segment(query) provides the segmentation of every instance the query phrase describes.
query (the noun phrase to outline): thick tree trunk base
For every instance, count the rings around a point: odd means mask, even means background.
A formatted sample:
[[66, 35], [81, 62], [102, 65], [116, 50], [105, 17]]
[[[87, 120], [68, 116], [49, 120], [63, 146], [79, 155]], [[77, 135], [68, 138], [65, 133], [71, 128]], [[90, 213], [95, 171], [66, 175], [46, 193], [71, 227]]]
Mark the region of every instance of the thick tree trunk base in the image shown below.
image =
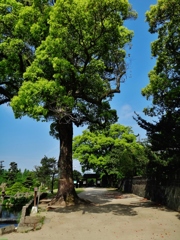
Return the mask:
[[64, 197], [63, 195], [59, 195], [57, 194], [48, 205], [49, 206], [53, 206], [53, 205], [55, 206], [64, 207], [77, 205], [84, 204], [82, 205], [92, 204], [92, 202], [88, 200], [83, 199], [78, 197], [77, 194], [75, 197], [73, 194], [69, 194]]
[[49, 206], [56, 205], [63, 207], [68, 206], [76, 205], [81, 204], [90, 204], [91, 202], [89, 200], [81, 199], [77, 194], [74, 188], [70, 183], [69, 186], [71, 187], [67, 188], [65, 186], [67, 185], [62, 183], [66, 182], [65, 180], [61, 180], [61, 183], [60, 188], [56, 195], [49, 204]]
[[58, 206], [63, 207], [75, 205], [82, 204], [90, 204], [90, 201], [79, 198], [79, 197], [76, 192], [74, 188], [74, 184], [73, 183], [72, 178], [62, 178], [60, 179], [59, 180], [59, 184], [58, 191], [56, 195], [48, 205], [51, 206], [55, 205]]

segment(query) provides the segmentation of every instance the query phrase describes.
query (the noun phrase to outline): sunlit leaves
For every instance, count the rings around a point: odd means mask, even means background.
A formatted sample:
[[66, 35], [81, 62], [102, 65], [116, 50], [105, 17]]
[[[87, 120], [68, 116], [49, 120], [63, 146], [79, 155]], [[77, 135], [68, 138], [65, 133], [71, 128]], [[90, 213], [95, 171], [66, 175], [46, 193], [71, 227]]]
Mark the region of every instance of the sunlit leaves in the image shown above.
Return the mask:
[[[153, 104], [160, 108], [171, 108], [172, 106], [170, 102], [174, 101], [173, 97], [178, 101], [179, 89], [179, 83], [180, 73], [179, 69], [180, 57], [180, 30], [179, 21], [180, 19], [179, 14], [180, 8], [180, 4], [178, 0], [170, 0], [172, 1], [164, 0], [159, 0], [157, 4], [151, 7], [150, 11], [146, 13], [147, 20], [149, 24], [151, 33], [158, 33], [158, 39], [151, 44], [152, 55], [157, 58], [156, 65], [153, 70], [149, 73], [150, 83], [143, 90], [143, 95], [149, 98], [151, 95], [153, 99]], [[173, 95], [172, 97], [171, 91], [173, 91]]]
[[[51, 97], [45, 98], [40, 89], [40, 93], [36, 94], [33, 92], [27, 93], [32, 94], [31, 99], [26, 102], [20, 100], [21, 109], [16, 116], [24, 115], [35, 116], [36, 120], [39, 113], [41, 117], [47, 115], [52, 117], [61, 119], [66, 116], [78, 126], [82, 124], [98, 124], [103, 125], [109, 124], [117, 120], [116, 112], [110, 108], [109, 100], [111, 100], [114, 94], [120, 92], [120, 83], [126, 71], [125, 57], [126, 57], [125, 45], [132, 40], [133, 32], [123, 26], [123, 21], [131, 16], [135, 17], [136, 14], [132, 10], [127, 0], [123, 0], [119, 1], [115, 0], [105, 0], [98, 2], [94, 0], [82, 1], [66, 1], [58, 0], [54, 6], [49, 5], [45, 2], [42, 6], [38, 1], [34, 1], [28, 6], [24, 6], [21, 10], [15, 26], [16, 34], [28, 42], [34, 54], [34, 59], [23, 74], [23, 78], [25, 81], [22, 85], [22, 89], [12, 102], [13, 110], [17, 110], [18, 98], [24, 98], [22, 91], [27, 90], [26, 82], [33, 82], [31, 88], [38, 88], [39, 81], [45, 80], [52, 82], [56, 82], [57, 90], [53, 98], [52, 93], [45, 93]], [[28, 102], [36, 104], [33, 108], [28, 107]], [[59, 87], [63, 89], [63, 92], [60, 91], [60, 99], [57, 93], [59, 91]], [[25, 103], [24, 109], [21, 105]], [[30, 109], [34, 112], [28, 113]], [[49, 90], [51, 92], [51, 86]], [[36, 109], [37, 115], [35, 114]]]
[[[158, 159], [157, 169], [165, 171], [169, 174], [174, 169], [179, 168], [179, 164], [178, 160], [180, 152], [180, 121], [179, 117], [180, 113], [180, 67], [179, 69], [180, 61], [180, 2], [177, 0], [158, 0], [156, 5], [151, 6], [150, 10], [146, 14], [146, 19], [150, 26], [149, 31], [157, 34], [157, 39], [151, 45], [152, 54], [156, 59], [156, 64], [149, 74], [150, 83], [142, 90], [142, 94], [149, 100], [152, 100], [152, 105], [149, 107], [144, 109], [145, 114], [151, 117], [156, 117], [157, 121], [153, 123], [149, 123], [138, 116], [137, 120], [140, 126], [147, 130], [147, 135], [148, 135], [152, 150], [156, 151], [161, 156], [162, 160]], [[162, 162], [166, 162], [166, 165]]]
[[111, 125], [109, 130], [102, 130], [91, 132], [87, 130], [83, 131], [83, 134], [74, 138], [73, 143], [73, 157], [79, 160], [84, 170], [92, 169], [95, 171], [103, 172], [107, 174], [115, 173], [122, 177], [126, 176], [129, 174], [142, 174], [145, 169], [145, 166], [148, 160], [146, 156], [144, 147], [139, 143], [136, 142], [136, 138], [132, 131], [130, 127], [126, 127], [122, 125], [118, 124]]
[[41, 41], [46, 38], [49, 28], [47, 21], [51, 7], [48, 0], [40, 1], [35, 0], [30, 2], [25, 1], [5, 0], [0, 1], [0, 104], [6, 103], [10, 101], [13, 96], [16, 95], [23, 81], [24, 81], [23, 74], [26, 70], [26, 69], [32, 62], [35, 56], [34, 54], [36, 47], [40, 45]]
[[47, 114], [49, 110], [49, 106], [46, 104], [51, 104], [56, 103], [56, 106], [59, 107], [59, 111], [65, 111], [64, 106], [68, 106], [70, 110], [73, 106], [74, 103], [72, 98], [64, 94], [64, 88], [54, 81], [48, 81], [45, 79], [40, 79], [34, 83], [29, 81], [25, 82], [19, 91], [18, 97], [14, 97], [11, 103], [11, 105], [13, 109], [16, 114], [15, 115], [16, 117], [20, 117], [24, 115], [25, 114], [29, 116], [38, 120], [47, 118]]

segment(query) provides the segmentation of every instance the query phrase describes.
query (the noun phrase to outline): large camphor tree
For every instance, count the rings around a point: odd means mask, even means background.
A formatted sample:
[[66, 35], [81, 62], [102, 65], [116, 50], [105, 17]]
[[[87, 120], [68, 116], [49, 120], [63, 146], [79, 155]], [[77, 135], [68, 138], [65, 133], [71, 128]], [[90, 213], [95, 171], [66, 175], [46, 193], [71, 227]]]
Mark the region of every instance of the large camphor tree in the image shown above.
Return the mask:
[[[80, 126], [87, 124], [91, 128], [97, 126], [104, 127], [116, 121], [117, 119], [116, 111], [111, 109], [109, 101], [113, 98], [114, 94], [120, 92], [120, 83], [124, 80], [124, 76], [126, 72], [126, 64], [125, 59], [126, 57], [125, 46], [132, 40], [133, 32], [129, 30], [123, 25], [125, 20], [136, 17], [136, 13], [132, 10], [130, 5], [127, 0], [104, 0], [100, 1], [92, 0], [57, 0], [54, 5], [46, 1], [42, 2], [42, 11], [40, 1], [31, 0], [25, 7], [18, 1], [11, 1], [16, 5], [22, 7], [21, 12], [17, 17], [15, 26], [18, 36], [33, 55], [33, 59], [29, 62], [29, 58], [25, 55], [23, 60], [27, 60], [28, 64], [24, 71], [18, 93], [12, 98], [11, 103], [16, 119], [26, 115], [37, 120], [48, 121], [52, 121], [51, 128], [51, 134], [57, 137], [60, 141], [60, 154], [58, 163], [59, 171], [59, 186], [57, 195], [52, 203], [63, 202], [67, 204], [77, 203], [80, 201], [74, 190], [73, 182], [72, 161], [72, 152], [73, 124]], [[35, 45], [36, 42], [28, 42], [32, 34], [39, 39], [38, 46]], [[36, 14], [41, 16], [38, 21], [43, 26], [36, 24]], [[36, 9], [37, 4], [39, 13], [32, 14]], [[9, 11], [14, 11], [12, 6]], [[45, 16], [40, 14], [45, 11]], [[43, 27], [44, 32], [40, 34]], [[24, 32], [19, 31], [22, 28]]]
[[[138, 115], [137, 120], [141, 127], [147, 130], [147, 134], [153, 150], [160, 155], [163, 163], [165, 176], [170, 173], [173, 174], [180, 166], [179, 155], [180, 157], [180, 66], [180, 10], [180, 0], [158, 0], [157, 4], [152, 6], [146, 14], [146, 19], [150, 26], [149, 30], [153, 35], [153, 33], [157, 34], [157, 40], [154, 41], [151, 46], [152, 55], [156, 58], [156, 64], [149, 74], [150, 83], [142, 90], [142, 94], [148, 99], [152, 100], [152, 106], [144, 109], [145, 114], [151, 117], [155, 117], [156, 121], [153, 123], [148, 122]], [[162, 174], [162, 169], [160, 171]]]

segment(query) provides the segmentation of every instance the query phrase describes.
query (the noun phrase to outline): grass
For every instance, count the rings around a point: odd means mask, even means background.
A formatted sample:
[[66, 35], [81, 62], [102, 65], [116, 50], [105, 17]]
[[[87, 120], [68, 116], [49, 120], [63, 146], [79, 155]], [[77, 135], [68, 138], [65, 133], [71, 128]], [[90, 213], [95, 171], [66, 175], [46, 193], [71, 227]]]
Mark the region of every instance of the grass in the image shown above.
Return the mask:
[[[47, 198], [51, 198], [55, 197], [58, 190], [59, 189], [54, 189], [53, 191], [53, 195], [52, 193], [48, 193], [47, 196]], [[84, 189], [82, 188], [75, 188], [76, 193], [78, 194], [84, 191]]]
[[84, 191], [84, 189], [82, 188], [75, 188], [76, 193], [78, 194]]

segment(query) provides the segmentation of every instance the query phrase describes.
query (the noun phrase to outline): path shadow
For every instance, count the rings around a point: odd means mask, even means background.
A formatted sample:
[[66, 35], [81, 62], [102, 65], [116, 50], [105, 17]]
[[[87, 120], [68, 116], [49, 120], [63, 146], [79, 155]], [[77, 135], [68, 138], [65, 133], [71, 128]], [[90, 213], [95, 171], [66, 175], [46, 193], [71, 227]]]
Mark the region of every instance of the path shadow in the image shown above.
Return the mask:
[[94, 213], [98, 214], [105, 213], [113, 213], [111, 214], [122, 216], [122, 215], [127, 216], [136, 216], [137, 214], [137, 213], [133, 208], [133, 206], [126, 205], [122, 204], [110, 204], [108, 203], [104, 205], [96, 205], [98, 206], [92, 205], [85, 205], [71, 206], [63, 208], [59, 208], [51, 211], [55, 212], [68, 214], [67, 213], [77, 212], [81, 211], [83, 213], [81, 214]]
[[[59, 213], [63, 213], [82, 212], [82, 214], [93, 213], [101, 214], [102, 213], [111, 213], [118, 216], [134, 216], [138, 215], [136, 208], [148, 208], [157, 209], [161, 211], [163, 211], [174, 212], [174, 211], [162, 205], [153, 202], [144, 198], [144, 199], [137, 196], [133, 194], [123, 194], [117, 191], [111, 191], [98, 192], [98, 190], [89, 190], [83, 192], [79, 194], [79, 197], [92, 202], [92, 204], [83, 204], [72, 206], [68, 206], [64, 208], [58, 207], [60, 208], [51, 209], [50, 207], [49, 211], [51, 211]], [[126, 198], [129, 199], [128, 202], [124, 201], [121, 202], [121, 200], [125, 200]], [[180, 215], [177, 215], [178, 219], [180, 219]], [[119, 200], [117, 201], [111, 201], [113, 200]]]
[[131, 203], [135, 208], [135, 206], [138, 207], [148, 208], [157, 209], [161, 211], [172, 212], [176, 212], [176, 211], [171, 209], [164, 205], [154, 202], [150, 201], [152, 200], [143, 199], [142, 200], [136, 201], [132, 201]]
[[[83, 214], [94, 213], [99, 214], [106, 213], [110, 213], [117, 216], [137, 216], [139, 212], [135, 210], [140, 207], [143, 208], [156, 209], [160, 211], [163, 211], [174, 212], [173, 210], [169, 209], [165, 208], [167, 207], [157, 205], [150, 201], [142, 202], [138, 199], [134, 198], [131, 203], [126, 204], [125, 202], [121, 203], [113, 203], [109, 200], [104, 203], [105, 200], [102, 200], [103, 204], [97, 204], [95, 205], [91, 204], [87, 205], [80, 204], [82, 205], [69, 206], [62, 208], [51, 209], [48, 211], [52, 211], [57, 213], [66, 214], [71, 213], [80, 212]], [[176, 214], [177, 217], [180, 221], [180, 214]]]

